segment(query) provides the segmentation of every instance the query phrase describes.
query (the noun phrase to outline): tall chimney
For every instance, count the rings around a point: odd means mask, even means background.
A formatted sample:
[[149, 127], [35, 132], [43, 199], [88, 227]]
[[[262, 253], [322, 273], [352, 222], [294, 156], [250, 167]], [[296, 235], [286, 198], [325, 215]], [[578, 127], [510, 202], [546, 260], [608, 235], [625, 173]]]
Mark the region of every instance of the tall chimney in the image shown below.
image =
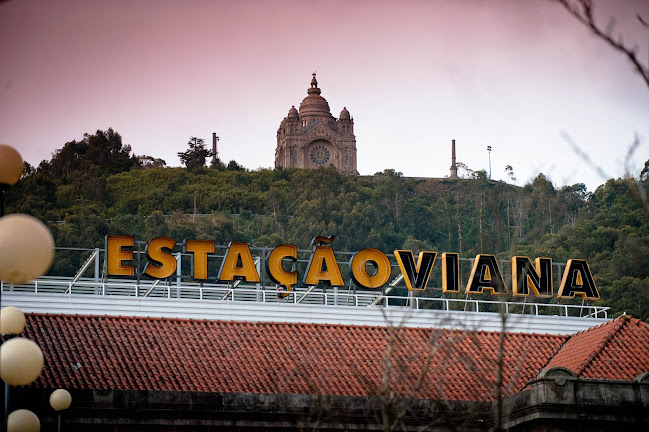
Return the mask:
[[455, 145], [455, 141], [453, 138], [452, 143], [452, 164], [450, 168], [450, 178], [458, 178], [457, 171], [456, 158]]
[[212, 150], [213, 155], [212, 156], [212, 166], [216, 165], [216, 161], [218, 158], [217, 143], [219, 139], [219, 138], [214, 131], [213, 133], [213, 137]]

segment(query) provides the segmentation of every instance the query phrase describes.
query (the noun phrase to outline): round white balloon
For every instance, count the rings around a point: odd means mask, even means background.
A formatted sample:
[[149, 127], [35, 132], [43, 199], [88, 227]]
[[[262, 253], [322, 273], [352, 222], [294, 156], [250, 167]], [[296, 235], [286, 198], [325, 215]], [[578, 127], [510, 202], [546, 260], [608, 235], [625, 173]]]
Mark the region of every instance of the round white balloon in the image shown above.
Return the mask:
[[72, 401], [72, 397], [68, 391], [64, 389], [58, 389], [51, 393], [50, 400], [50, 404], [54, 410], [58, 411], [66, 409], [70, 407]]
[[26, 322], [24, 314], [18, 307], [11, 306], [0, 309], [0, 334], [5, 335], [18, 335], [23, 331]]
[[25, 214], [11, 214], [0, 218], [0, 279], [6, 282], [18, 284], [40, 277], [49, 270], [54, 256], [54, 242], [50, 231], [40, 220]]
[[11, 146], [4, 144], [0, 144], [0, 184], [13, 185], [17, 183], [23, 173], [24, 167], [23, 160], [20, 154]]
[[41, 349], [36, 343], [28, 339], [20, 337], [16, 337], [4, 342], [0, 347], [0, 378], [7, 383], [11, 385], [18, 386], [30, 384], [37, 379], [43, 369], [44, 359]]
[[34, 413], [25, 409], [19, 409], [9, 413], [7, 421], [7, 432], [40, 432], [40, 421]]

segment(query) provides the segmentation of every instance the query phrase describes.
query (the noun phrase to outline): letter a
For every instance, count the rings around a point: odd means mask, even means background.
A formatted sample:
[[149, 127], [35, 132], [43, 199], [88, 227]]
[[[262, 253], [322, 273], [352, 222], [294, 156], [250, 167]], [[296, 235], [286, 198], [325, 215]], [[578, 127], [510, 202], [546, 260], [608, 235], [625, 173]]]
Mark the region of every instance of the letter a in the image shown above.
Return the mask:
[[586, 260], [572, 259], [567, 262], [557, 297], [558, 298], [574, 298], [575, 295], [579, 295], [586, 300], [598, 300], [600, 297], [593, 278]]
[[219, 280], [226, 281], [232, 281], [236, 279], [242, 279], [248, 282], [259, 282], [260, 280], [248, 244], [243, 242], [230, 242], [227, 253], [223, 260], [219, 274]]
[[469, 280], [466, 289], [466, 294], [482, 294], [484, 289], [492, 294], [507, 294], [507, 290], [496, 257], [493, 255], [480, 254], [476, 256]]

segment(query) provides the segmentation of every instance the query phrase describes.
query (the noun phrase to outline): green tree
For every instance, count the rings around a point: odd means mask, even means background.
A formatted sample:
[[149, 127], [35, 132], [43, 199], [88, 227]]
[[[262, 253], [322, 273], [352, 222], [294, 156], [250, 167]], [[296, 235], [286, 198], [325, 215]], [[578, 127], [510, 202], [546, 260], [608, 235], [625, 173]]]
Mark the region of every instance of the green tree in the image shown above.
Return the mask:
[[61, 179], [63, 183], [73, 182], [78, 178], [77, 174], [88, 170], [92, 167], [96, 167], [98, 175], [106, 176], [128, 171], [138, 166], [138, 159], [131, 154], [131, 147], [122, 143], [122, 137], [110, 127], [107, 131], [98, 130], [95, 134], [84, 134], [82, 141], [72, 141], [67, 143], [60, 149], [55, 152], [50, 163], [42, 163], [38, 169], [50, 176]]
[[212, 156], [212, 151], [206, 148], [204, 139], [194, 137], [190, 137], [188, 144], [189, 149], [184, 152], [178, 152], [178, 155], [182, 162], [190, 172], [199, 172], [204, 166], [205, 168], [207, 158]]
[[166, 161], [162, 159], [146, 155], [139, 155], [141, 156], [136, 156], [141, 167], [145, 169], [157, 168], [166, 167]]
[[246, 171], [246, 170], [242, 165], [238, 164], [235, 160], [232, 160], [228, 163], [227, 168], [230, 171]]

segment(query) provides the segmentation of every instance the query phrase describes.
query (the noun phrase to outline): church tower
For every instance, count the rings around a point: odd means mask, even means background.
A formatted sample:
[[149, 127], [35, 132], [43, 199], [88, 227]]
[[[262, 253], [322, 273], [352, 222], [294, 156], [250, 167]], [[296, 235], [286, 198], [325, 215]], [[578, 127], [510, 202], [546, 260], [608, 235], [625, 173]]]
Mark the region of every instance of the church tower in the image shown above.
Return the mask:
[[275, 153], [275, 167], [284, 167], [313, 168], [332, 166], [339, 172], [343, 174], [357, 174], [356, 147], [356, 142], [353, 130], [354, 122], [347, 109], [343, 108], [338, 119], [332, 116], [328, 102], [322, 96], [314, 72], [310, 87], [307, 91], [307, 95], [300, 104], [299, 111], [293, 106], [289, 109], [288, 116], [283, 119], [277, 132], [277, 145]]

